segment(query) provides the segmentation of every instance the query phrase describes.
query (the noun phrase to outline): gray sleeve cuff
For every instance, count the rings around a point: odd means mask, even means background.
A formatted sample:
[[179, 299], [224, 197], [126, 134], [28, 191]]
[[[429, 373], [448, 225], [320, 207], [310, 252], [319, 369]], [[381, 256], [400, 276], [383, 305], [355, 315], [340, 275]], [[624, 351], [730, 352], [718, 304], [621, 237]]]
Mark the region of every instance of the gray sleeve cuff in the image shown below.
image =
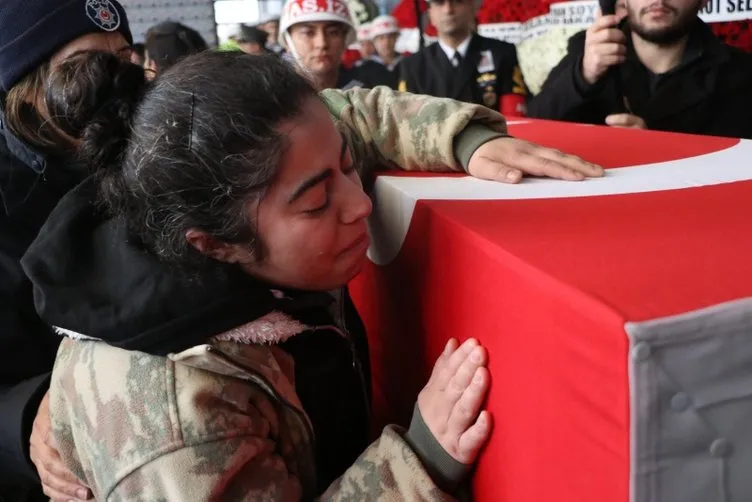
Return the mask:
[[409, 430], [405, 433], [404, 438], [421, 461], [427, 472], [439, 488], [450, 494], [455, 493], [459, 485], [467, 476], [472, 466], [467, 464], [460, 463], [448, 454], [438, 442], [431, 432], [423, 419], [416, 403]]
[[479, 147], [485, 143], [491, 140], [502, 137], [508, 137], [508, 135], [492, 130], [484, 125], [471, 123], [459, 134], [456, 137], [454, 141], [454, 155], [467, 173], [469, 163], [472, 156]]

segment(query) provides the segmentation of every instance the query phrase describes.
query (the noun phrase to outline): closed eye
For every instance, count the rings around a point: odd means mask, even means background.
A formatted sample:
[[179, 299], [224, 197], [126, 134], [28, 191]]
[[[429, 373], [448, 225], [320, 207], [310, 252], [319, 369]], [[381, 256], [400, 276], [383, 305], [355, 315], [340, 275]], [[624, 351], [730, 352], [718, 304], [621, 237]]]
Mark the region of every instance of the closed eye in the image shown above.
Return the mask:
[[320, 215], [327, 210], [330, 204], [328, 196], [326, 202], [322, 205], [316, 208], [311, 209], [304, 211], [307, 214], [313, 216], [318, 216]]

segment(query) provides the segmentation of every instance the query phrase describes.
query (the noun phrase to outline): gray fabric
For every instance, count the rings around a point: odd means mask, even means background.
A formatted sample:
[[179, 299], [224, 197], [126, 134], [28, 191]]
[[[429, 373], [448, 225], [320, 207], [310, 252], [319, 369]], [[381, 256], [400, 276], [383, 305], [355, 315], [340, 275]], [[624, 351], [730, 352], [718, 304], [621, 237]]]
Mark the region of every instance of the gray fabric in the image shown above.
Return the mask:
[[626, 329], [630, 339], [631, 451], [631, 502], [752, 502], [752, 298], [728, 303], [679, 316], [640, 323], [627, 323]]
[[416, 403], [409, 430], [404, 434], [404, 438], [421, 461], [424, 467], [438, 487], [447, 493], [452, 494], [456, 493], [461, 483], [468, 475], [472, 466], [458, 462], [446, 452], [427, 426]]
[[455, 155], [466, 172], [468, 171], [469, 163], [472, 156], [478, 148], [487, 142], [500, 137], [507, 137], [507, 135], [493, 131], [483, 125], [470, 123], [454, 140], [454, 149]]

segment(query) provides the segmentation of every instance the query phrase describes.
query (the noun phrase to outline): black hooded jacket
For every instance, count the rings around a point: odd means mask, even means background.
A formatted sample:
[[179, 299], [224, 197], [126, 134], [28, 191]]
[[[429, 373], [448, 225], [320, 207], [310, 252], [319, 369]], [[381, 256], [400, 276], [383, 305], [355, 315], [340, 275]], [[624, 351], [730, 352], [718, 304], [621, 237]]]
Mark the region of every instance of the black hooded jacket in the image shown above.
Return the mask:
[[[582, 76], [582, 61], [585, 49], [585, 33], [578, 33], [570, 39], [567, 55], [550, 73], [540, 93], [528, 103], [528, 117], [597, 124], [604, 124], [607, 116], [614, 113], [623, 113], [623, 100], [628, 103], [630, 112], [644, 119], [649, 129], [687, 133], [752, 138], [752, 55], [726, 45], [714, 35], [706, 24], [698, 19], [690, 35], [682, 62], [674, 69], [662, 75], [654, 75], [641, 62], [635, 52], [626, 22], [622, 22], [621, 29], [627, 33], [627, 62], [612, 68], [607, 75], [594, 85], [587, 84]], [[620, 80], [622, 96], [617, 93], [616, 79]]]
[[370, 377], [367, 342], [362, 324], [345, 291], [338, 298], [328, 293], [285, 290], [274, 295], [271, 287], [250, 277], [239, 269], [208, 262], [199, 279], [191, 279], [183, 272], [160, 261], [130, 237], [121, 221], [108, 217], [90, 202], [95, 199], [95, 183], [90, 178], [65, 196], [53, 212], [22, 260], [23, 268], [33, 284], [35, 305], [41, 318], [53, 326], [103, 340], [113, 346], [162, 356], [204, 343], [211, 337], [261, 317], [274, 310], [284, 312], [306, 325], [316, 327], [335, 326], [339, 329], [319, 329], [299, 334], [280, 346], [294, 358], [296, 389], [313, 425], [317, 444], [324, 446], [317, 451], [318, 486], [326, 487], [349, 467], [368, 444], [370, 396]]
[[48, 388], [49, 371], [53, 363], [60, 338], [39, 318], [33, 308], [31, 284], [22, 271], [20, 259], [61, 197], [83, 179], [82, 173], [73, 168], [63, 159], [46, 155], [31, 148], [12, 134], [0, 109], [0, 341], [2, 345], [0, 352], [0, 501], [48, 500], [43, 495], [35, 470], [28, 457], [31, 428], [41, 400]]

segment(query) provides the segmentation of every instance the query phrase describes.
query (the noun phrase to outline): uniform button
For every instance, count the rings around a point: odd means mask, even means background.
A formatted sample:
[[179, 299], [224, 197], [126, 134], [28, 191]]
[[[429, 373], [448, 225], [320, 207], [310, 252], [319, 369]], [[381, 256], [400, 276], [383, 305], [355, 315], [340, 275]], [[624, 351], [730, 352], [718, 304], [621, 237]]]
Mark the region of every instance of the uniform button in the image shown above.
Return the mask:
[[644, 342], [639, 342], [632, 348], [631, 352], [633, 360], [640, 362], [649, 359], [651, 355], [651, 346]]
[[711, 456], [718, 458], [722, 458], [726, 457], [730, 455], [732, 450], [732, 446], [730, 442], [723, 438], [719, 438], [712, 442], [709, 449]]
[[688, 395], [682, 392], [680, 392], [671, 397], [670, 406], [673, 411], [678, 412], [682, 412], [688, 409], [691, 405], [691, 401]]

